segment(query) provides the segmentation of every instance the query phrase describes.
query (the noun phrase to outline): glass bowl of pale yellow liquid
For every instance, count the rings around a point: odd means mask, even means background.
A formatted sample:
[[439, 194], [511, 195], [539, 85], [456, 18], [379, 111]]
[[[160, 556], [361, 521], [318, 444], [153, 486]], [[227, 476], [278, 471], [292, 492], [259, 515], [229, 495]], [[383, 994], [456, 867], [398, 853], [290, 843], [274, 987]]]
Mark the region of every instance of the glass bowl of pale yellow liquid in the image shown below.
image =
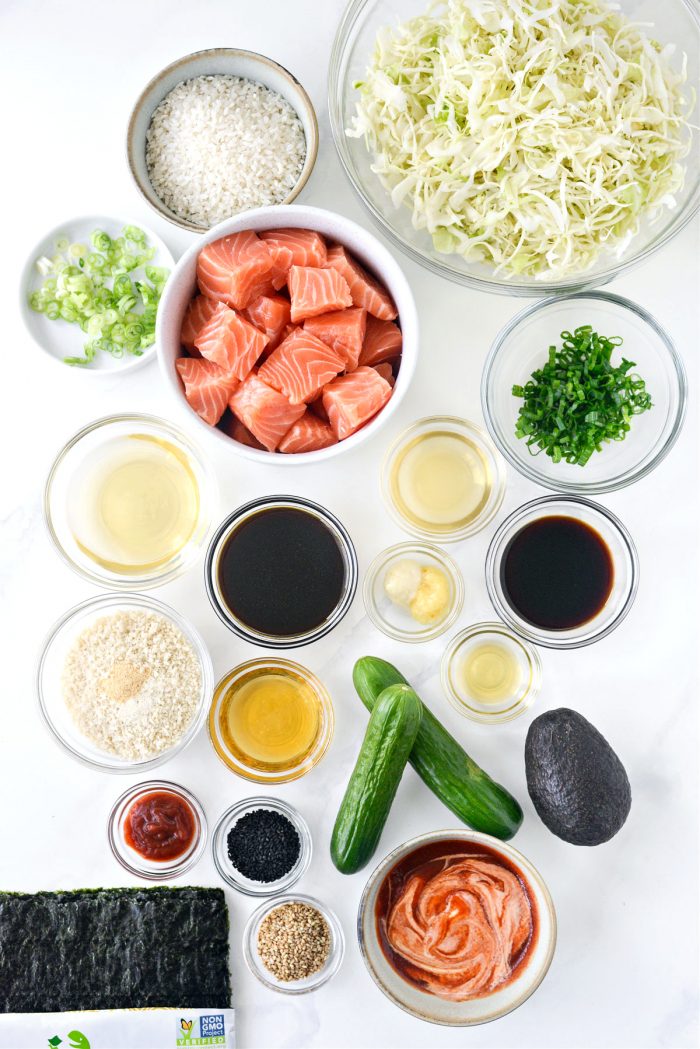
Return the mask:
[[400, 526], [415, 537], [441, 542], [457, 541], [475, 534], [486, 526], [494, 517], [502, 503], [505, 489], [504, 461], [486, 432], [470, 421], [448, 416], [436, 416], [419, 420], [401, 434], [389, 449], [382, 469], [382, 491], [389, 511]]
[[243, 663], [226, 674], [215, 687], [209, 714], [209, 735], [216, 753], [229, 770], [250, 781], [267, 784], [277, 784], [295, 780], [307, 774], [321, 760], [331, 742], [334, 726], [333, 706], [328, 692], [316, 676], [301, 664], [279, 658], [262, 658]]
[[443, 656], [441, 666], [442, 685], [452, 705], [463, 715], [481, 723], [503, 723], [514, 719], [530, 708], [540, 690], [542, 673], [542, 665], [536, 649], [499, 622], [480, 622], [462, 631], [453, 638]]
[[115, 590], [147, 589], [169, 581], [189, 568], [199, 554], [209, 532], [216, 501], [216, 482], [210, 467], [197, 448], [184, 433], [164, 420], [143, 414], [122, 414], [96, 420], [75, 434], [60, 451], [49, 472], [44, 495], [44, 512], [49, 534], [63, 560], [86, 579]]

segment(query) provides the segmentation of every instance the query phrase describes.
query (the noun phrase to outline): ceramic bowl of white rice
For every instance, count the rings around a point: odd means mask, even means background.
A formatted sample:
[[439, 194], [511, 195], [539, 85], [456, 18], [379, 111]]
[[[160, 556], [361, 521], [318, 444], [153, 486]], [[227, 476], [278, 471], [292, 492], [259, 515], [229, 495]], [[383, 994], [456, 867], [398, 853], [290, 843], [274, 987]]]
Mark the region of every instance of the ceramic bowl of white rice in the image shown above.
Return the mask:
[[136, 186], [149, 204], [165, 219], [187, 230], [203, 232], [222, 221], [252, 208], [291, 203], [309, 179], [317, 156], [318, 128], [315, 110], [305, 90], [288, 70], [265, 56], [239, 49], [218, 48], [195, 52], [168, 65], [147, 84], [132, 110], [127, 132], [127, 158]]

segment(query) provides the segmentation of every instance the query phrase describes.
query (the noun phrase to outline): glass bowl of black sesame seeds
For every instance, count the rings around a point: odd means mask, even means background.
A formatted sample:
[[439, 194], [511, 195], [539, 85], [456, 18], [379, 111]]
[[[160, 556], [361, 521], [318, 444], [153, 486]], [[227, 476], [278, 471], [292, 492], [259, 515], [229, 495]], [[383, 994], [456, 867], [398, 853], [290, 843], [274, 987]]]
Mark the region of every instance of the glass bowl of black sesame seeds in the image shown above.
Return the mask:
[[307, 823], [297, 810], [285, 802], [265, 797], [252, 797], [237, 803], [223, 813], [215, 828], [212, 841], [213, 858], [219, 874], [230, 886], [247, 895], [260, 897], [276, 895], [287, 890], [298, 881], [308, 868], [312, 852], [312, 839]]
[[251, 916], [246, 926], [243, 937], [244, 958], [249, 969], [267, 988], [286, 994], [304, 994], [315, 990], [332, 978], [339, 969], [343, 959], [345, 946], [343, 931], [338, 919], [332, 910], [318, 900], [301, 894], [289, 894], [265, 902]]

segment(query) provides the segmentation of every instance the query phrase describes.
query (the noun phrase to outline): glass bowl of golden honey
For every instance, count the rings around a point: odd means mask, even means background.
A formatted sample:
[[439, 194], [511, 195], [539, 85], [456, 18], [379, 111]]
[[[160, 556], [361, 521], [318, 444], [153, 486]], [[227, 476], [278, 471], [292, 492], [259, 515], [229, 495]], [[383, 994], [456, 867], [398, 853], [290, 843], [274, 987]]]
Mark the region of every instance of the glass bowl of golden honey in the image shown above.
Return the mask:
[[301, 665], [284, 659], [264, 658], [244, 662], [224, 675], [215, 688], [209, 714], [209, 734], [214, 749], [227, 768], [250, 782], [277, 784], [295, 780], [307, 774], [323, 757], [332, 739], [334, 724], [333, 706], [327, 690], [313, 673]]

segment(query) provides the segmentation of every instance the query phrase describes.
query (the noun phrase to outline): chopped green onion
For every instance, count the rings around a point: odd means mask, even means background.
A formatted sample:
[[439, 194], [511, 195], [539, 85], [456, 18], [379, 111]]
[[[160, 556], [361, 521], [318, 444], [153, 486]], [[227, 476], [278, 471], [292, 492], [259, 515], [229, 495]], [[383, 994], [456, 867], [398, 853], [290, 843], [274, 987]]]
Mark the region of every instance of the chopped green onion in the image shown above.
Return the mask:
[[619, 337], [609, 338], [599, 335], [589, 324], [561, 333], [562, 347], [550, 346], [546, 363], [534, 372], [525, 385], [513, 385], [511, 394], [523, 400], [515, 426], [516, 437], [526, 439], [528, 449], [535, 455], [543, 452], [554, 461], [584, 466], [596, 451], [601, 451], [605, 442], [624, 440], [631, 428], [631, 417], [652, 408], [652, 400], [641, 377], [632, 371], [636, 363], [623, 357], [619, 364], [612, 364], [612, 352], [624, 341]]
[[[40, 288], [28, 296], [29, 307], [52, 320], [64, 320], [78, 325], [88, 336], [83, 355], [63, 358], [71, 366], [87, 366], [100, 350], [120, 359], [127, 353], [138, 357], [154, 342], [157, 307], [170, 270], [149, 265], [157, 250], [147, 245], [146, 234], [136, 226], [125, 226], [120, 237], [113, 239], [104, 231], [95, 230], [90, 237], [91, 249], [86, 244], [72, 243], [65, 236], [57, 239], [54, 256], [37, 259], [37, 270], [46, 278]], [[142, 267], [146, 280], [131, 275]]]

